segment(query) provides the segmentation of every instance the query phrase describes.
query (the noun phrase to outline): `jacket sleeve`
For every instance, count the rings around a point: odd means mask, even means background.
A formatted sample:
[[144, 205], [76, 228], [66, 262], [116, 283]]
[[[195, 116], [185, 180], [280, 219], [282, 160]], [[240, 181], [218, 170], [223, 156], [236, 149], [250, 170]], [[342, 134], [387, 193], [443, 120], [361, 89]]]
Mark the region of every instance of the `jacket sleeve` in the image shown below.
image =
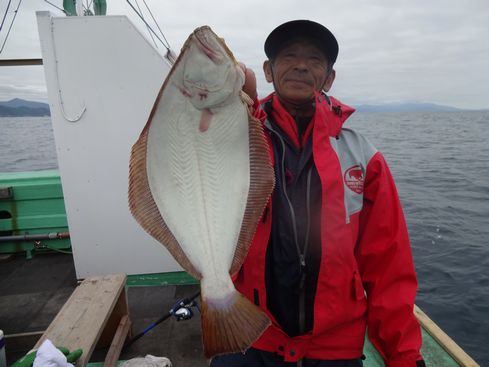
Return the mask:
[[387, 367], [413, 367], [423, 365], [422, 358], [419, 352], [422, 342], [420, 328], [413, 312], [417, 283], [406, 224], [397, 192], [391, 173], [382, 155], [377, 152], [368, 163], [364, 189], [364, 204], [360, 219], [359, 241], [356, 248], [356, 256], [361, 276], [367, 295], [368, 308], [367, 317], [369, 339], [383, 357]]

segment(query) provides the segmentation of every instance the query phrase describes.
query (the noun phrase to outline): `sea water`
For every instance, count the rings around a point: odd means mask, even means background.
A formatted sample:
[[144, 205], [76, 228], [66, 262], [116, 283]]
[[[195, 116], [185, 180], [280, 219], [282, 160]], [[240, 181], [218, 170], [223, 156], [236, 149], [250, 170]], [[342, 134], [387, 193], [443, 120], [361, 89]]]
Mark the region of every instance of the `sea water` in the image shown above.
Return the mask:
[[[383, 153], [392, 171], [404, 209], [412, 244], [413, 254], [419, 282], [417, 304], [449, 335], [482, 366], [489, 366], [489, 350], [487, 346], [489, 339], [489, 112], [445, 112], [433, 113], [414, 112], [410, 113], [355, 113], [344, 125], [361, 132]], [[57, 167], [56, 153], [50, 118], [0, 118], [0, 172], [52, 169]]]
[[418, 113], [360, 113], [352, 116], [347, 125], [363, 133], [386, 157], [396, 182], [408, 225], [419, 284], [417, 303], [436, 323], [482, 366], [489, 366], [489, 352], [487, 346], [489, 339], [489, 112], [454, 112]]
[[54, 138], [50, 117], [0, 117], [0, 172], [12, 172], [38, 170], [54, 169], [58, 167]]

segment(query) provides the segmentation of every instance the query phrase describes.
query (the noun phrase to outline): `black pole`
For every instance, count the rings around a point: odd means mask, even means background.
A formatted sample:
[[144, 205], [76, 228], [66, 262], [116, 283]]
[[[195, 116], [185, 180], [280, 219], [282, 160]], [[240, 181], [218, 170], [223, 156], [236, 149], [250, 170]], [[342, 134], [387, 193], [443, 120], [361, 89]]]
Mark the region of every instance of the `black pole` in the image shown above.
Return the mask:
[[155, 327], [172, 316], [176, 310], [182, 307], [190, 306], [195, 299], [200, 295], [200, 291], [196, 293], [196, 294], [189, 298], [186, 298], [177, 302], [177, 304], [166, 314], [151, 324], [142, 331], [128, 341], [123, 347], [122, 351], [124, 351], [128, 348], [135, 342]]

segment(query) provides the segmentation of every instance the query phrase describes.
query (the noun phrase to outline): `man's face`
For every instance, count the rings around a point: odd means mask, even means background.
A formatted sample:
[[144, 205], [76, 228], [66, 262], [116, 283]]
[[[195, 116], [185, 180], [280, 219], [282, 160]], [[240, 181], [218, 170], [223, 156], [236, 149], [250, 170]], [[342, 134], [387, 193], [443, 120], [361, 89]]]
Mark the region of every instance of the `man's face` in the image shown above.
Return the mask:
[[268, 82], [273, 82], [277, 93], [288, 102], [299, 104], [306, 103], [312, 99], [315, 91], [325, 90], [329, 90], [334, 80], [335, 72], [328, 69], [328, 60], [321, 50], [311, 43], [306, 40], [298, 40], [285, 47], [281, 50], [273, 61], [265, 60], [264, 67], [265, 76]]

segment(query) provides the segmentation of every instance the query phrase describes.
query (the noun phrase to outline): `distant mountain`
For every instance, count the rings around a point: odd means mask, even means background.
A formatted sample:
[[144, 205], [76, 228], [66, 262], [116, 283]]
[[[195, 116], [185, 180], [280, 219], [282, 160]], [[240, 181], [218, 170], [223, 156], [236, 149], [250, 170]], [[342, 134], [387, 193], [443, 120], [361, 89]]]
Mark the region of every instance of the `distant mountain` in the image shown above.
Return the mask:
[[461, 111], [461, 109], [449, 106], [439, 105], [431, 103], [388, 103], [390, 104], [372, 105], [367, 105], [367, 104], [355, 106], [356, 110], [360, 112], [442, 112]]
[[50, 116], [50, 112], [49, 105], [45, 103], [39, 102], [29, 101], [17, 98], [8, 101], [2, 102], [0, 100], [0, 117], [13, 117], [36, 116]]
[[0, 106], [11, 107], [15, 108], [19, 107], [38, 108], [49, 108], [48, 104], [40, 102], [31, 101], [25, 100], [19, 98], [15, 98], [11, 100], [6, 102], [1, 102], [0, 100]]

